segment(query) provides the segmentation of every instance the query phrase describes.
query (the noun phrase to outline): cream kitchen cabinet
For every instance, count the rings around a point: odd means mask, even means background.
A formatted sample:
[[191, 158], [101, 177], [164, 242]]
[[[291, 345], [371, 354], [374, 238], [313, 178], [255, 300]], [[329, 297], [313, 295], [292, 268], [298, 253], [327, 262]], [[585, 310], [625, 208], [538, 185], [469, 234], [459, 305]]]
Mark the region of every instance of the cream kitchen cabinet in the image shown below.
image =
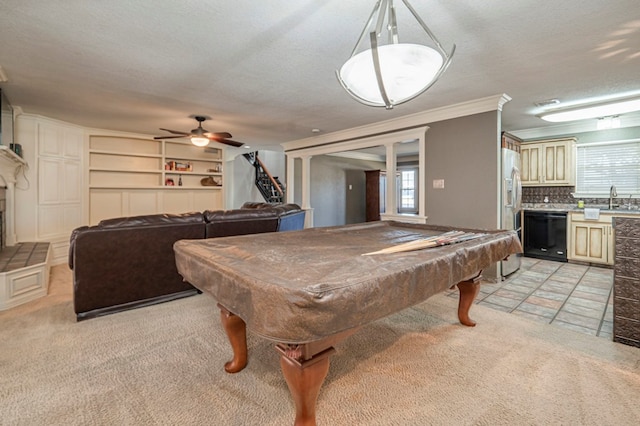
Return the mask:
[[569, 218], [569, 242], [568, 259], [592, 263], [607, 264], [613, 264], [613, 240], [612, 219], [612, 215], [600, 215], [599, 219], [595, 220], [586, 220], [583, 213], [570, 213]]
[[576, 138], [564, 138], [551, 140], [523, 143], [521, 146], [521, 180], [523, 186], [570, 186], [575, 185], [576, 173]]
[[614, 244], [615, 230], [612, 225], [613, 217], [640, 217], [638, 214], [628, 214], [617, 212], [601, 212], [598, 220], [585, 219], [583, 212], [571, 212], [568, 216], [569, 243], [568, 260], [573, 260], [610, 265], [614, 265]]

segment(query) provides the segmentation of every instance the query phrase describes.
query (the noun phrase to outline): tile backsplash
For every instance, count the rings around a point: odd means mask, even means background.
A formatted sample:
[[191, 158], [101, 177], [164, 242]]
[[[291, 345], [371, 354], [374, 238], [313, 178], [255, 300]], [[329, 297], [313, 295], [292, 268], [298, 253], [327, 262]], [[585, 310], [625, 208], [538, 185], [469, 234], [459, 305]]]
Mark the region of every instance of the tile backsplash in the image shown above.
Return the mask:
[[[543, 203], [545, 198], [548, 197], [548, 203], [553, 204], [577, 204], [578, 199], [574, 198], [572, 194], [575, 190], [575, 187], [571, 186], [567, 187], [559, 187], [554, 186], [550, 187], [522, 187], [522, 203]], [[596, 204], [605, 204], [608, 202], [608, 198], [581, 198], [587, 205]], [[622, 197], [614, 198], [614, 203], [620, 205], [628, 203], [628, 194], [627, 197]], [[633, 204], [637, 204], [637, 199], [633, 199]]]
[[577, 201], [571, 193], [575, 191], [575, 187], [523, 187], [522, 190], [522, 203], [543, 203], [545, 197], [548, 197], [548, 202], [556, 204], [571, 204]]

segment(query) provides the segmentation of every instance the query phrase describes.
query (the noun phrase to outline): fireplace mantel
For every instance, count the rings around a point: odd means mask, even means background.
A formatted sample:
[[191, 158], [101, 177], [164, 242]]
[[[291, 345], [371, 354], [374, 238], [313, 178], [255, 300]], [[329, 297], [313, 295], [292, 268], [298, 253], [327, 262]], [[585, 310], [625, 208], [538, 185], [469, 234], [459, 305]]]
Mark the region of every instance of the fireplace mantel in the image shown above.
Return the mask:
[[16, 154], [10, 149], [5, 145], [0, 145], [0, 175], [5, 182], [5, 184], [9, 182], [15, 183], [16, 180], [15, 175], [16, 169], [21, 166], [26, 166], [27, 162], [22, 158]]

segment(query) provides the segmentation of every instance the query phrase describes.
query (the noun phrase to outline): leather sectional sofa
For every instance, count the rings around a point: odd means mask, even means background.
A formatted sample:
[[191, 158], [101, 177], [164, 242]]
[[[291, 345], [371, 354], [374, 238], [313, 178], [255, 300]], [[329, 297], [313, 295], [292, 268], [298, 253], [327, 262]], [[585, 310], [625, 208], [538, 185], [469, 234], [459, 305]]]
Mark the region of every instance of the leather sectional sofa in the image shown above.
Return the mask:
[[73, 272], [74, 309], [78, 321], [194, 295], [200, 292], [179, 276], [176, 268], [173, 247], [175, 241], [183, 239], [198, 239], [303, 229], [305, 212], [297, 204], [283, 204], [275, 205], [251, 202], [244, 205], [239, 209], [197, 212], [181, 214], [160, 214], [102, 220], [98, 225], [78, 227], [70, 234], [69, 265]]

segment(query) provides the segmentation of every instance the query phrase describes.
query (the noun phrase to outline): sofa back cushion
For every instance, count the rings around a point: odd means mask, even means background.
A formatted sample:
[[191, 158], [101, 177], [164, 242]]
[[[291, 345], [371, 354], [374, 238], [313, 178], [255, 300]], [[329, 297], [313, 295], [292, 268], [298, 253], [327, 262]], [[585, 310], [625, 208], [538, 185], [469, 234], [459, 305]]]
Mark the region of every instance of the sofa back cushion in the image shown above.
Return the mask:
[[241, 209], [268, 209], [273, 207], [273, 204], [268, 203], [264, 202], [255, 202], [251, 201], [249, 202], [245, 202], [241, 207]]
[[277, 231], [279, 222], [278, 211], [272, 208], [260, 208], [256, 209], [243, 209], [212, 211], [207, 210], [203, 213], [206, 224], [206, 238], [243, 235]]
[[204, 222], [203, 214], [199, 212], [189, 212], [191, 213], [173, 214], [157, 214], [107, 219], [100, 221], [97, 227], [105, 229], [114, 228], [123, 228], [138, 227], [142, 226], [146, 227], [167, 226], [171, 226], [187, 224], [198, 224], [202, 225]]

